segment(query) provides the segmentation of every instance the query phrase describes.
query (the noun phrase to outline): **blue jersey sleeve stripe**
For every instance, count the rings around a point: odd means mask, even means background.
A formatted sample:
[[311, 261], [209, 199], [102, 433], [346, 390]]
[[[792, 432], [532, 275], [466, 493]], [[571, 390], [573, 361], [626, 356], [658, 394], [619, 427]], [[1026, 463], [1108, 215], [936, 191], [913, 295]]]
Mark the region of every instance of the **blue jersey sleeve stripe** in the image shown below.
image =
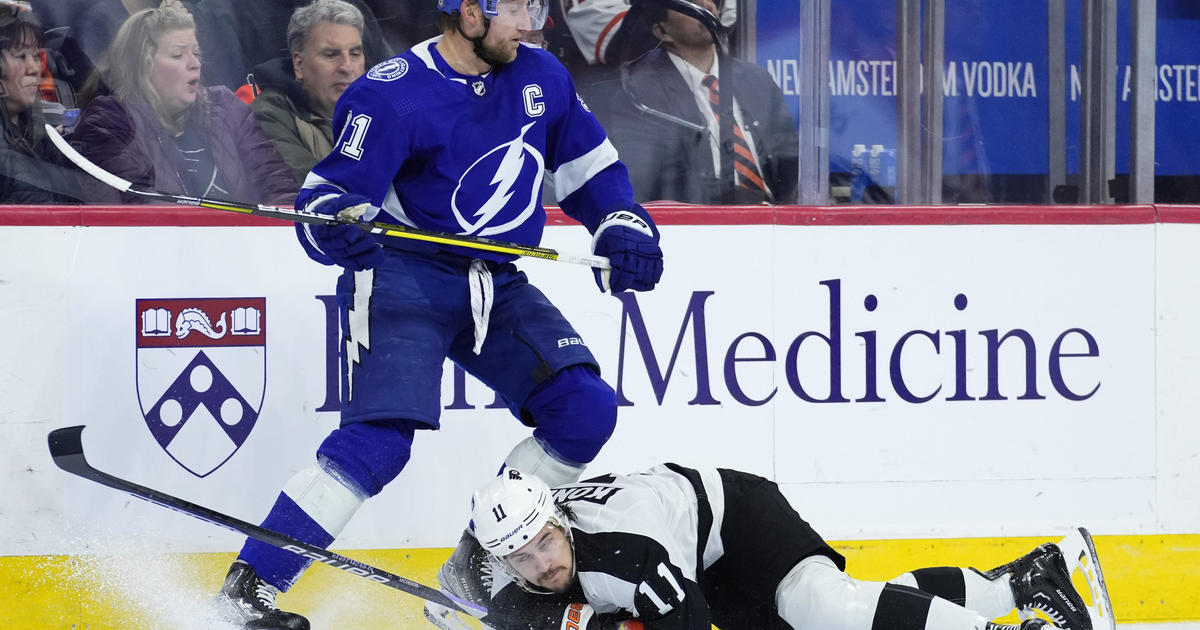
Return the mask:
[[321, 186], [325, 186], [334, 188], [343, 192], [347, 192], [344, 188], [334, 183], [319, 175], [315, 171], [310, 171], [307, 176], [302, 186], [303, 189], [312, 189]]
[[434, 46], [443, 37], [439, 35], [413, 46], [411, 50], [412, 54], [422, 61], [429, 70], [442, 74], [437, 68], [432, 56], [428, 49]]
[[[382, 210], [402, 224], [414, 227], [419, 227], [417, 223], [409, 216], [400, 200], [395, 188], [394, 184], [388, 186], [386, 194], [382, 206]], [[374, 208], [368, 212], [373, 216], [365, 220], [373, 220], [377, 212]]]
[[585, 154], [561, 165], [554, 173], [555, 197], [560, 202], [582, 187], [595, 175], [618, 161], [618, 152], [606, 137], [603, 142]]
[[325, 254], [325, 252], [320, 248], [311, 232], [312, 225], [308, 224], [298, 224], [309, 246], [321, 254]]

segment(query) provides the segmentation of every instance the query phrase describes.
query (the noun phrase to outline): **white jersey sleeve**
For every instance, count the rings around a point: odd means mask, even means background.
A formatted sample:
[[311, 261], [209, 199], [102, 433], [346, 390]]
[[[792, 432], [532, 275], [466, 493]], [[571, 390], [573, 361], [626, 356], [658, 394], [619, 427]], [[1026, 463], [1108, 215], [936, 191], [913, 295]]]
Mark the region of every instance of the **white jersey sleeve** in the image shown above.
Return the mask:
[[[655, 620], [654, 628], [709, 628], [708, 607], [699, 588], [697, 576], [710, 561], [710, 554], [699, 560], [698, 526], [700, 519], [700, 503], [690, 481], [675, 471], [664, 467], [656, 467], [643, 473], [632, 475], [609, 475], [554, 489], [556, 500], [565, 503], [573, 513], [572, 523], [579, 580], [589, 605], [602, 613], [624, 610], [644, 620]], [[702, 473], [708, 495], [721, 494], [719, 478], [715, 470]], [[719, 533], [719, 519], [714, 519], [713, 525]]]

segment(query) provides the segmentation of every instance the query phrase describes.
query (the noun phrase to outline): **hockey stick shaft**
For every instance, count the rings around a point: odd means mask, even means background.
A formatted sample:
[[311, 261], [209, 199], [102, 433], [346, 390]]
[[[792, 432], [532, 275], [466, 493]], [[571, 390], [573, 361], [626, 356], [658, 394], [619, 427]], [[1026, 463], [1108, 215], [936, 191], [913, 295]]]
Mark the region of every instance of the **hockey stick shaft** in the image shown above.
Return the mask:
[[109, 474], [92, 467], [87, 461], [83, 449], [81, 437], [84, 425], [56, 429], [48, 435], [49, 448], [55, 464], [63, 470], [94, 482], [129, 494], [135, 497], [231, 530], [321, 563], [438, 604], [479, 617], [485, 616], [488, 612], [478, 605], [453, 597], [433, 588], [271, 530]]
[[96, 179], [120, 191], [167, 203], [201, 207], [275, 219], [319, 225], [347, 224], [356, 226], [373, 235], [422, 241], [486, 251], [584, 265], [601, 269], [610, 269], [609, 260], [604, 256], [565, 254], [550, 248], [525, 245], [472, 236], [429, 231], [404, 226], [373, 222], [344, 222], [330, 216], [288, 208], [214, 200], [135, 188], [132, 183], [105, 170], [89, 160], [72, 147], [53, 127], [47, 124], [46, 131], [53, 144], [74, 164]]

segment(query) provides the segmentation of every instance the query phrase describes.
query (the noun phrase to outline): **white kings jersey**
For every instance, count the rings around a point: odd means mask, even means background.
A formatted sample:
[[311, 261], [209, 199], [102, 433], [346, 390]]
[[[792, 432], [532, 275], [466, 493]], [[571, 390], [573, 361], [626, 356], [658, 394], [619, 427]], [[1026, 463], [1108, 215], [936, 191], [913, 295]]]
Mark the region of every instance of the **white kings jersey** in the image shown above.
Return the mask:
[[[556, 502], [564, 503], [572, 512], [571, 525], [577, 574], [585, 600], [598, 613], [624, 613], [649, 621], [669, 615], [671, 628], [709, 627], [707, 605], [699, 589], [697, 575], [724, 554], [720, 535], [724, 514], [724, 495], [718, 470], [710, 468], [688, 469], [673, 465], [661, 465], [633, 475], [607, 475], [552, 489]], [[704, 511], [712, 515], [702, 559], [698, 556], [698, 534]], [[527, 606], [546, 596], [527, 595], [520, 604]], [[692, 481], [702, 484], [706, 498], [699, 500]], [[496, 583], [494, 592], [499, 592], [505, 585]], [[681, 471], [693, 476], [691, 481]]]
[[[521, 45], [513, 63], [499, 65], [484, 76], [460, 75], [437, 52], [438, 36], [370, 69], [344, 92], [337, 103], [333, 124], [338, 133], [332, 152], [312, 169], [296, 202], [300, 208], [326, 195], [347, 192], [367, 196], [379, 211], [362, 216], [364, 220], [405, 225], [427, 230], [479, 236], [537, 246], [546, 222], [541, 200], [544, 171], [553, 174], [554, 196], [564, 211], [593, 231], [608, 212], [633, 206], [633, 196], [627, 172], [597, 120], [578, 97], [569, 74], [554, 56], [538, 48]], [[507, 262], [515, 256], [476, 250], [459, 250], [467, 255]]]

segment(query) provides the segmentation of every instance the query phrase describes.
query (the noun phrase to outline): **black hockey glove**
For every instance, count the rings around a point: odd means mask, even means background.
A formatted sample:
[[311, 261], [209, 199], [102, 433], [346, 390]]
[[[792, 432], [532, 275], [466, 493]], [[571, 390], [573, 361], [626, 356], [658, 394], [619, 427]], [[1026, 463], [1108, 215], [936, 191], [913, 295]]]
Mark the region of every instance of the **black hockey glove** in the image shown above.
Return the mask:
[[636, 203], [632, 208], [613, 212], [606, 216], [596, 229], [593, 240], [593, 254], [610, 258], [611, 270], [593, 269], [597, 285], [601, 291], [621, 292], [627, 290], [647, 291], [653, 289], [660, 279], [663, 271], [663, 255], [659, 244], [660, 234], [648, 212]]
[[[309, 226], [309, 232], [317, 248], [336, 264], [352, 271], [359, 271], [376, 267], [383, 261], [383, 253], [374, 236], [353, 225], [347, 224]], [[316, 212], [336, 216], [346, 212], [354, 218], [361, 216], [361, 212], [354, 213], [361, 206], [370, 206], [370, 201], [367, 197], [351, 193], [346, 193], [330, 197], [311, 206]]]

